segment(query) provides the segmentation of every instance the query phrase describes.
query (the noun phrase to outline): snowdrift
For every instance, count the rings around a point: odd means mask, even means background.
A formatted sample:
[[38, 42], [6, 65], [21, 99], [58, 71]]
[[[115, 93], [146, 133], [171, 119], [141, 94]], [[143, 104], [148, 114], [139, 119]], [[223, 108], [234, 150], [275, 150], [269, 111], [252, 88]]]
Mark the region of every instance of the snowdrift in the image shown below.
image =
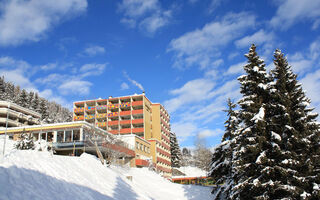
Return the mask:
[[[176, 200], [193, 199], [200, 199], [204, 200], [213, 198], [210, 194], [212, 188], [206, 187], [174, 184], [157, 174], [146, 169], [130, 169], [115, 167], [109, 167], [103, 166], [97, 158], [88, 154], [84, 154], [80, 157], [72, 157], [52, 155], [50, 152], [43, 152], [27, 150], [12, 150], [12, 141], [7, 142], [6, 154], [0, 165], [0, 200], [44, 200], [42, 199], [50, 200], [73, 199], [82, 200], [106, 200], [117, 199], [121, 200], [146, 199], [163, 200], [172, 199]], [[0, 150], [2, 151], [3, 140], [0, 140]], [[128, 180], [126, 176], [132, 176], [132, 181]]]

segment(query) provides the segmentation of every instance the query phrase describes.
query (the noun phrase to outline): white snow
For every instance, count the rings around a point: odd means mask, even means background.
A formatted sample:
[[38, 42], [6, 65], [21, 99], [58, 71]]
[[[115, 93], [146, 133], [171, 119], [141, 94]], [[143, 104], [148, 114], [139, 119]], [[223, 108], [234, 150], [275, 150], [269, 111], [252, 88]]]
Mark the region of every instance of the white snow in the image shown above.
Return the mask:
[[258, 157], [256, 160], [257, 165], [258, 164], [261, 164], [263, 158], [266, 157], [266, 151], [263, 151]]
[[172, 178], [185, 177], [196, 177], [207, 176], [207, 172], [199, 168], [190, 166], [188, 166], [184, 167], [176, 168], [176, 169], [185, 174], [187, 175], [183, 176], [175, 176]]
[[278, 141], [281, 141], [281, 136], [278, 134], [272, 131], [271, 132], [272, 138], [273, 138]]
[[[151, 199], [156, 200], [162, 200], [173, 199], [177, 200], [192, 199], [212, 199], [211, 193], [212, 188], [192, 185], [185, 185], [175, 184], [167, 180], [154, 172], [147, 169], [108, 167], [101, 165], [100, 161], [95, 157], [88, 154], [84, 154], [80, 157], [58, 156], [46, 151], [18, 150], [12, 150], [13, 143], [10, 139], [6, 145], [6, 154], [4, 159], [0, 164], [0, 200], [44, 200], [72, 199], [83, 200], [111, 200], [115, 199], [124, 200], [132, 199], [145, 200]], [[2, 154], [3, 140], [0, 140], [0, 149]], [[132, 181], [128, 180], [126, 176], [132, 176]]]
[[265, 115], [265, 112], [264, 107], [262, 107], [259, 109], [259, 113], [254, 116], [251, 120], [256, 122], [257, 123], [259, 121], [263, 120]]

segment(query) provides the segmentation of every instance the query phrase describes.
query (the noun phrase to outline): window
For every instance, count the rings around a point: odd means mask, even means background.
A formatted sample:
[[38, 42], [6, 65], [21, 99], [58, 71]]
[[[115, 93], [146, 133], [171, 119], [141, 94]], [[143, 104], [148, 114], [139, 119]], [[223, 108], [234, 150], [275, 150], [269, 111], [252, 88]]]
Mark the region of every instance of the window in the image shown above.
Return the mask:
[[78, 130], [73, 130], [73, 141], [77, 141], [80, 140], [80, 130], [76, 129]]
[[64, 142], [64, 131], [58, 131], [57, 134], [57, 142]]
[[52, 142], [53, 140], [53, 132], [48, 132], [47, 135], [47, 140], [48, 142]]
[[71, 130], [67, 130], [66, 132], [65, 130], [65, 141], [67, 142], [71, 142], [72, 140], [72, 131]]
[[136, 149], [139, 149], [139, 144], [140, 143], [136, 142]]

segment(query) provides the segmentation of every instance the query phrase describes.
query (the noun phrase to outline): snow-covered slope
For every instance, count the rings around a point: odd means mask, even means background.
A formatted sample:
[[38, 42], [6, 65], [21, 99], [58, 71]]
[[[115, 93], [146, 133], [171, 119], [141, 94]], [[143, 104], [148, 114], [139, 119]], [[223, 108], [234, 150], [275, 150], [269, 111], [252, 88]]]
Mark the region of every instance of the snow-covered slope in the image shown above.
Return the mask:
[[190, 166], [184, 166], [186, 167], [175, 168], [186, 175], [184, 176], [175, 176], [175, 178], [180, 177], [194, 177], [207, 176], [207, 172], [199, 168]]
[[[130, 199], [147, 199], [162, 200], [172, 199], [176, 200], [183, 199], [211, 199], [211, 188], [207, 187], [174, 184], [158, 175], [146, 169], [122, 169], [104, 166], [93, 156], [88, 154], [84, 154], [80, 157], [70, 157], [53, 155], [49, 152], [29, 151], [28, 150], [22, 151], [14, 150], [7, 153], [2, 163], [0, 163], [0, 199], [3, 200], [44, 200], [42, 199], [51, 200], [73, 199], [82, 200], [104, 200], [117, 199], [121, 200]], [[12, 149], [12, 142], [9, 142], [7, 150]], [[127, 175], [132, 176], [132, 181], [126, 179]], [[2, 140], [0, 140], [0, 149], [2, 152]]]

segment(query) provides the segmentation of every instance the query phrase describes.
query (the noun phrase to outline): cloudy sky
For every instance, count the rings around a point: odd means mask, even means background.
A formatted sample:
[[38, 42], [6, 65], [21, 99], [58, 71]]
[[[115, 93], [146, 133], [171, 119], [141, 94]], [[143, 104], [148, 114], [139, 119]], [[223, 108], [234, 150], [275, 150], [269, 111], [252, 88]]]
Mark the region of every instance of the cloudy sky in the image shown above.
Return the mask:
[[274, 49], [279, 48], [284, 52], [317, 111], [320, 111], [320, 50], [320, 0], [280, 0], [266, 1], [198, 0], [45, 0], [5, 0], [0, 2], [0, 75], [5, 76], [6, 81], [11, 81], [29, 90], [38, 91], [40, 95], [70, 108], [73, 101], [126, 95], [145, 92], [148, 98], [153, 102], [161, 102], [170, 113], [172, 130], [177, 133], [181, 146], [193, 146], [195, 137], [204, 138], [210, 147], [219, 143], [224, 130], [225, 115], [222, 111], [225, 107], [227, 97], [237, 100], [240, 96], [237, 77], [243, 73], [242, 68], [246, 61], [245, 56], [251, 43], [256, 43], [259, 55], [265, 60], [267, 67], [271, 69]]

